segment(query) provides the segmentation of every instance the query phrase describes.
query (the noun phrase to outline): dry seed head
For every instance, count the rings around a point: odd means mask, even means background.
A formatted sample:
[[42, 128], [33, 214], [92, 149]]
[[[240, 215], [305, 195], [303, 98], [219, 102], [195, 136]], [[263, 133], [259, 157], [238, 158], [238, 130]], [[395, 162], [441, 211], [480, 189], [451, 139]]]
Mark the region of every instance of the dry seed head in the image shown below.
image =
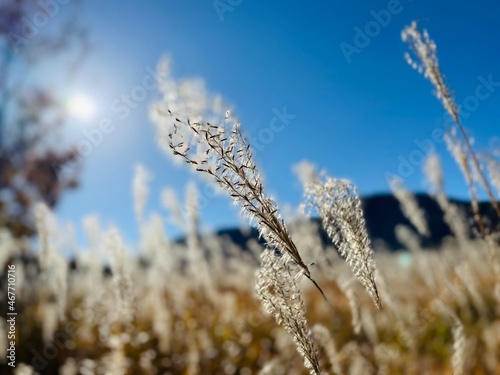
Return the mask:
[[306, 189], [307, 203], [318, 212], [327, 233], [341, 255], [347, 262], [358, 279], [365, 288], [375, 304], [380, 308], [380, 301], [375, 281], [375, 264], [373, 258], [373, 252], [370, 239], [369, 239], [358, 193], [356, 187], [350, 182], [346, 180], [335, 179], [327, 177], [325, 181], [310, 184]]
[[144, 210], [145, 205], [149, 190], [148, 187], [148, 183], [150, 179], [150, 175], [144, 166], [139, 164], [140, 165], [136, 165], [134, 177], [133, 182], [133, 192], [135, 207], [136, 218], [139, 223], [142, 223]]
[[329, 330], [324, 326], [320, 324], [315, 324], [312, 328], [312, 333], [314, 338], [318, 344], [325, 352], [331, 367], [331, 374], [341, 374], [341, 367], [340, 363], [339, 358], [334, 340]]
[[120, 313], [122, 317], [125, 321], [129, 321], [133, 318], [134, 312], [134, 295], [133, 284], [127, 250], [117, 229], [110, 230], [105, 239], [105, 245], [108, 251], [111, 268], [113, 275], [114, 291], [121, 308]]
[[467, 344], [466, 337], [464, 331], [464, 326], [462, 322], [457, 315], [449, 310], [452, 323], [453, 347], [452, 361], [453, 373], [455, 375], [463, 375], [466, 361], [466, 352]]
[[478, 173], [474, 173], [475, 179], [473, 179], [473, 165], [469, 165], [469, 161], [464, 146], [458, 137], [456, 133], [456, 129], [454, 128], [445, 134], [445, 137], [444, 137], [448, 150], [455, 160], [455, 161], [459, 166], [465, 178], [468, 185], [470, 185], [477, 180], [477, 174]]
[[350, 279], [343, 282], [339, 284], [339, 286], [343, 292], [346, 297], [348, 301], [351, 312], [351, 321], [354, 332], [356, 335], [360, 334], [362, 327], [359, 302], [357, 297], [354, 283], [354, 279]]
[[301, 182], [304, 189], [310, 184], [314, 183], [318, 181], [318, 175], [316, 170], [316, 166], [309, 162], [304, 160], [294, 165], [292, 169]]
[[161, 193], [160, 201], [162, 205], [165, 210], [169, 211], [171, 217], [170, 220], [174, 223], [180, 228], [185, 229], [187, 226], [186, 219], [182, 209], [179, 203], [179, 199], [174, 189], [169, 187], [165, 187]]
[[421, 32], [418, 28], [418, 23], [414, 20], [410, 26], [405, 27], [402, 32], [402, 40], [408, 44], [414, 57], [406, 52], [405, 57], [410, 66], [417, 70], [434, 85], [437, 98], [441, 101], [445, 109], [457, 123], [459, 119], [458, 110], [451, 93], [444, 81], [443, 76], [440, 70], [437, 54], [436, 44], [430, 38], [428, 33], [425, 29]]
[[273, 315], [278, 324], [282, 325], [292, 337], [298, 351], [304, 360], [304, 364], [309, 370], [311, 374], [319, 374], [320, 372], [318, 353], [311, 336], [306, 317], [305, 305], [297, 282], [297, 275], [301, 270], [294, 261], [293, 262], [287, 254], [282, 254], [267, 248], [261, 255], [261, 265], [256, 276], [256, 291], [261, 300], [266, 311]]
[[[395, 228], [396, 239], [402, 244], [410, 251], [415, 254], [419, 253], [420, 249], [420, 240], [417, 234], [412, 229], [407, 226], [402, 224], [398, 224]], [[380, 281], [379, 284], [380, 286]]]
[[[298, 251], [290, 236], [273, 199], [265, 194], [262, 179], [255, 165], [250, 147], [241, 133], [239, 123], [229, 118], [231, 128], [199, 122], [194, 123], [189, 120], [181, 120], [172, 113], [168, 113], [172, 122], [172, 128], [169, 137], [169, 147], [174, 155], [182, 158], [199, 172], [210, 176], [219, 186], [227, 191], [234, 202], [240, 206], [242, 214], [248, 218], [251, 223], [257, 224], [260, 234], [266, 241], [269, 247], [288, 253], [292, 258], [304, 271], [307, 277], [310, 277], [309, 270], [302, 260]], [[195, 152], [197, 145], [201, 145], [203, 152], [201, 158], [199, 152]], [[196, 142], [192, 144], [189, 137], [183, 136], [187, 132], [191, 132], [191, 138]]]
[[420, 234], [424, 236], [429, 237], [430, 234], [425, 215], [424, 211], [419, 207], [415, 196], [409, 191], [404, 187], [403, 181], [397, 178], [390, 179], [390, 186], [394, 195], [399, 202], [402, 211], [404, 215], [415, 227]]
[[439, 157], [435, 151], [431, 151], [427, 156], [423, 165], [423, 171], [432, 190], [436, 193], [444, 191], [444, 186], [443, 171]]
[[310, 278], [310, 272], [301, 258], [295, 245], [291, 239], [281, 218], [274, 200], [265, 194], [261, 177], [254, 163], [250, 146], [243, 137], [237, 120], [230, 110], [223, 112], [224, 105], [219, 97], [209, 95], [202, 81], [194, 79], [176, 80], [170, 74], [170, 63], [167, 58], [160, 66], [161, 91], [165, 94], [163, 100], [154, 103], [151, 109], [151, 117], [156, 124], [161, 145], [177, 160], [183, 160], [195, 169], [212, 180], [229, 193], [234, 203], [239, 205], [243, 214], [253, 223], [257, 224], [260, 234], [267, 242], [269, 247], [286, 251], [304, 271], [305, 275]]
[[491, 182], [497, 192], [497, 196], [500, 196], [500, 162], [488, 156], [486, 164], [488, 169], [488, 174]]
[[[456, 128], [460, 131], [464, 145], [466, 162], [457, 159], [463, 170], [466, 170], [466, 178], [469, 185], [469, 191], [472, 185], [469, 181], [477, 181], [483, 186], [494, 209], [498, 217], [500, 217], [500, 206], [495, 199], [492, 189], [489, 182], [484, 174], [478, 157], [472, 147], [472, 142], [460, 121], [459, 114], [459, 110], [449, 89], [445, 83], [444, 77], [440, 70], [436, 52], [436, 44], [430, 39], [426, 30], [420, 31], [417, 26], [417, 22], [413, 21], [411, 25], [405, 28], [402, 33], [402, 39], [407, 43], [417, 59], [419, 63], [414, 62], [407, 54], [407, 59], [412, 67], [418, 67], [419, 71], [423, 73], [425, 78], [429, 79], [435, 88], [437, 96], [448, 113], [453, 119], [456, 125]], [[475, 220], [481, 228], [482, 225], [476, 211], [475, 216]], [[475, 191], [471, 191], [473, 201], [474, 199]], [[481, 230], [483, 238], [485, 230]], [[458, 159], [463, 158], [459, 154]]]

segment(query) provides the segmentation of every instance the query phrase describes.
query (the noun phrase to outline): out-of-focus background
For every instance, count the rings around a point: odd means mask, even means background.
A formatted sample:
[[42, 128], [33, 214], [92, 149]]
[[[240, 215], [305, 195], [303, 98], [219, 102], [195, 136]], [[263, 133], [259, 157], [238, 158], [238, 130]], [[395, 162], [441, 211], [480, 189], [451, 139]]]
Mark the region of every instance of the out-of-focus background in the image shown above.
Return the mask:
[[[193, 175], [167, 160], [157, 146], [155, 132], [148, 115], [150, 103], [159, 95], [154, 73], [162, 56], [170, 55], [173, 76], [203, 78], [209, 92], [218, 93], [234, 108], [252, 144], [270, 191], [281, 204], [298, 205], [302, 198], [300, 183], [294, 177], [292, 166], [304, 158], [337, 176], [353, 179], [363, 196], [388, 192], [387, 174], [400, 175], [411, 190], [426, 191], [420, 171], [425, 150], [431, 146], [441, 153], [445, 148], [441, 132], [450, 122], [430, 93], [431, 87], [404, 63], [405, 47], [399, 36], [404, 25], [417, 18], [428, 28], [440, 46], [441, 63], [463, 109], [465, 126], [472, 128], [477, 148], [490, 149], [498, 146], [497, 121], [499, 68], [498, 59], [499, 4], [491, 0], [478, 5], [472, 2], [393, 1], [316, 4], [236, 1], [151, 1], [147, 3], [110, 1], [49, 1], [31, 2], [3, 0], [1, 16], [1, 134], [3, 162], [2, 202], [28, 197], [13, 198], [12, 186], [27, 187], [29, 197], [40, 186], [42, 197], [55, 205], [60, 220], [78, 223], [88, 213], [98, 213], [105, 223], [113, 223], [124, 231], [127, 241], [137, 240], [137, 228], [131, 203], [131, 181], [136, 162], [145, 165], [151, 172], [151, 197], [147, 209], [161, 206], [159, 195], [166, 185], [181, 192]], [[227, 199], [210, 195], [201, 213], [205, 230], [211, 230], [238, 225], [238, 212]], [[450, 157], [443, 157], [447, 191], [453, 198], [469, 198], [460, 173]], [[48, 158], [43, 168], [35, 166], [37, 158], [7, 167], [13, 159], [30, 154], [40, 146], [39, 158]], [[60, 183], [53, 182], [50, 166], [59, 157], [57, 165], [68, 166]], [[20, 146], [18, 138], [37, 132], [37, 140]], [[31, 177], [5, 177], [32, 168]], [[174, 238], [180, 234], [172, 224], [168, 230]], [[63, 159], [73, 156], [76, 162], [65, 164]], [[83, 242], [82, 231], [76, 228], [78, 239]], [[485, 82], [491, 82], [486, 89], [477, 90]]]
[[[0, 323], [0, 373], [20, 375], [231, 374], [495, 374], [500, 373], [500, 263], [499, 250], [500, 136], [498, 124], [500, 92], [500, 3], [493, 2], [409, 0], [326, 2], [223, 0], [197, 1], [0, 0]], [[221, 189], [179, 161], [189, 144], [219, 174]], [[239, 156], [215, 167], [211, 164], [236, 150]], [[252, 149], [256, 170], [244, 142], [236, 129], [241, 129]], [[244, 208], [232, 205], [224, 185]], [[251, 228], [247, 216], [258, 217]]]

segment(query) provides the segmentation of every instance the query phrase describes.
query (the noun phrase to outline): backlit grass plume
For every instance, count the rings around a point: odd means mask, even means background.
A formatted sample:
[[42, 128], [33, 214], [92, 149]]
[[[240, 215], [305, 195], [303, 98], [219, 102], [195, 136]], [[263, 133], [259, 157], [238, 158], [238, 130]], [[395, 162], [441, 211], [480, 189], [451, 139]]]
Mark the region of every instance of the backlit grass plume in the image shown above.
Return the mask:
[[[262, 257], [262, 262], [257, 278], [257, 291], [267, 311], [274, 316], [278, 324], [282, 325], [291, 334], [299, 353], [304, 359], [305, 366], [309, 369], [311, 374], [320, 374], [316, 350], [310, 337], [305, 314], [305, 306], [302, 301], [299, 288], [296, 284], [295, 275], [291, 275], [292, 270], [303, 274], [311, 280], [326, 300], [326, 296], [311, 275], [307, 266], [303, 261], [287, 230], [284, 222], [273, 199], [265, 194], [261, 177], [254, 163], [250, 146], [243, 137], [238, 123], [227, 114], [225, 120], [232, 124], [231, 129], [202, 122], [191, 123], [189, 119], [181, 120], [170, 111], [166, 111], [172, 117], [172, 130], [168, 136], [168, 144], [174, 155], [181, 157], [188, 163], [195, 166], [196, 171], [210, 175], [220, 186], [228, 192], [234, 202], [241, 207], [242, 214], [248, 217], [252, 223], [256, 223], [260, 234], [266, 240], [267, 248]], [[276, 250], [281, 258], [278, 262], [273, 262], [270, 256]], [[192, 143], [188, 145], [186, 130], [192, 132]]]
[[375, 281], [375, 264], [373, 258], [373, 252], [370, 239], [369, 239], [358, 193], [356, 187], [350, 181], [328, 177], [322, 180], [315, 173], [311, 173], [311, 168], [302, 162], [302, 169], [308, 170], [307, 174], [300, 173], [305, 190], [308, 206], [316, 210], [321, 218], [323, 226], [336, 248], [349, 265], [358, 279], [365, 288], [377, 307], [381, 308], [379, 296]]
[[[256, 223], [260, 234], [266, 241], [269, 248], [278, 250], [289, 255], [300, 268], [306, 277], [312, 280], [307, 266], [303, 261], [297, 249], [288, 232], [284, 222], [279, 213], [275, 201], [265, 193], [261, 177], [255, 165], [250, 147], [241, 133], [240, 125], [227, 114], [225, 120], [226, 126], [213, 125], [207, 122], [192, 122], [188, 119], [184, 120], [179, 119], [174, 113], [168, 110], [172, 123], [171, 131], [168, 135], [168, 144], [173, 154], [182, 158], [188, 163], [195, 166], [195, 170], [209, 175], [224, 189], [228, 192], [234, 202], [240, 206], [243, 215], [249, 218], [251, 223]], [[227, 123], [231, 125], [229, 129]]]
[[305, 314], [305, 307], [295, 275], [297, 272], [297, 266], [294, 262], [290, 262], [290, 258], [282, 255], [268, 249], [261, 254], [261, 266], [257, 274], [257, 284], [256, 289], [257, 293], [261, 299], [266, 311], [274, 316], [278, 324], [282, 325], [292, 337], [298, 352], [303, 357], [305, 367], [309, 369], [310, 374], [320, 374], [320, 370], [318, 352], [314, 344], [311, 333], [308, 326]]
[[[491, 186], [493, 182], [489, 181], [485, 172], [485, 166], [472, 146], [472, 142], [460, 119], [459, 109], [445, 82], [444, 77], [440, 69], [436, 51], [436, 46], [425, 29], [421, 33], [415, 20], [411, 25], [405, 28], [402, 33], [402, 38], [409, 46], [418, 62], [413, 60], [408, 53], [406, 57], [409, 64], [420, 72], [434, 85], [438, 99], [442, 102], [445, 109], [454, 121], [455, 126], [447, 132], [445, 139], [450, 153], [458, 164], [465, 178], [471, 198], [472, 208], [474, 219], [479, 230], [481, 238], [485, 241], [489, 251], [490, 260], [494, 265], [497, 281], [497, 289], [500, 290], [500, 266], [498, 262], [498, 247], [492, 237], [491, 230], [483, 218], [479, 210], [478, 195], [476, 185], [482, 185], [496, 214], [500, 219], [500, 206], [496, 200]], [[490, 173], [490, 177], [494, 177], [495, 173]], [[461, 136], [460, 140], [457, 133]]]
[[390, 187], [395, 197], [398, 201], [403, 214], [414, 226], [420, 234], [426, 237], [430, 236], [429, 228], [426, 220], [424, 211], [419, 206], [415, 195], [408, 190], [404, 185], [402, 179], [394, 178], [389, 181]]
[[449, 115], [450, 115], [462, 137], [464, 145], [465, 157], [477, 173], [477, 182], [482, 185], [487, 194], [496, 213], [500, 218], [500, 207], [496, 201], [490, 184], [484, 172], [478, 156], [474, 150], [470, 139], [460, 119], [459, 107], [456, 104], [453, 96], [445, 81], [444, 76], [441, 71], [438, 60], [436, 44], [430, 38], [427, 30], [420, 31], [417, 22], [413, 21], [410, 26], [405, 27], [402, 32], [402, 38], [409, 46], [414, 56], [413, 59], [409, 53], [405, 54], [406, 59], [410, 66], [422, 73], [434, 86], [436, 95]]

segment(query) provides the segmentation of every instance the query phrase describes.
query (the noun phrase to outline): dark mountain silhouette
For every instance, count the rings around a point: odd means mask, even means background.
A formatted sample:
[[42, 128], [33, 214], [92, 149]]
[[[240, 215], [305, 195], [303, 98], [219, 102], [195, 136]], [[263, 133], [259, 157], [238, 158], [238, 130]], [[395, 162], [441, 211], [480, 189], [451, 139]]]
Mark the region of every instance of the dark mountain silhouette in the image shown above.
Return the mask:
[[[363, 208], [368, 231], [373, 243], [383, 243], [385, 247], [391, 250], [397, 250], [405, 247], [397, 241], [395, 234], [395, 227], [400, 224], [408, 226], [417, 231], [404, 216], [398, 202], [391, 194], [369, 196], [363, 199]], [[430, 238], [422, 238], [422, 247], [430, 248], [439, 246], [446, 237], [451, 235], [450, 229], [443, 219], [443, 212], [433, 198], [425, 194], [416, 194], [417, 203], [424, 210], [431, 233]], [[227, 239], [245, 249], [248, 241], [254, 239], [259, 241], [257, 230], [253, 228], [243, 230], [235, 228], [218, 230], [214, 235]], [[500, 221], [489, 202], [482, 202], [479, 206], [483, 217], [494, 227], [499, 227]], [[449, 200], [462, 209], [470, 224], [471, 230], [470, 237], [475, 229], [470, 201]], [[321, 229], [319, 234], [326, 245], [330, 243], [325, 231]], [[320, 222], [318, 218], [311, 219]]]

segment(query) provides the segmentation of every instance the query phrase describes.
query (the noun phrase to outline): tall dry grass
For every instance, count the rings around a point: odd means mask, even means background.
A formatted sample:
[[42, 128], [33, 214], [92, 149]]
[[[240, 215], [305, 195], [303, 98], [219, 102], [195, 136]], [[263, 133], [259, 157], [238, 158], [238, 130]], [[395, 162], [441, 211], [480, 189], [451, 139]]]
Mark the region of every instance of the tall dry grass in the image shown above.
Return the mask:
[[[164, 98], [152, 106], [152, 117], [157, 126], [159, 142], [168, 155], [185, 162], [232, 198], [263, 238], [263, 245], [253, 240], [244, 250], [225, 238], [201, 234], [198, 195], [194, 184], [187, 189], [185, 205], [167, 188], [161, 196], [166, 212], [144, 212], [149, 191], [147, 169], [138, 165], [132, 186], [140, 237], [137, 245], [129, 246], [115, 228], [104, 228], [94, 216], [83, 222], [88, 238], [85, 250], [76, 244], [45, 206], [38, 206], [36, 218], [40, 240], [36, 247], [0, 229], [0, 269], [13, 262], [17, 268], [18, 345], [16, 374], [242, 374], [500, 374], [500, 299], [494, 288], [499, 284], [498, 231], [481, 217], [477, 202], [480, 187], [486, 191], [496, 211], [493, 188], [498, 188], [498, 155], [477, 153], [473, 148], [440, 69], [434, 42], [415, 22], [402, 32], [419, 62], [410, 61], [431, 81], [442, 104], [456, 122], [447, 135], [449, 148], [461, 168], [473, 203], [475, 224], [469, 224], [446, 195], [442, 168], [436, 153], [430, 153], [424, 167], [433, 194], [453, 235], [432, 252], [421, 248], [421, 239], [433, 231], [415, 197], [397, 180], [392, 183], [393, 191], [412, 227], [396, 227], [396, 235], [407, 248], [397, 254], [373, 248], [366, 230], [360, 198], [353, 183], [327, 175], [306, 162], [295, 168], [305, 189], [307, 212], [297, 214], [297, 220], [284, 223], [275, 200], [269, 196], [241, 127], [221, 99], [208, 93], [201, 80], [174, 80], [167, 60], [161, 62], [159, 72]], [[166, 215], [186, 232], [186, 242], [171, 241], [164, 231]], [[332, 242], [325, 247], [314, 223], [308, 220], [308, 215], [318, 215]], [[0, 318], [0, 348], [6, 350], [7, 322]], [[74, 248], [74, 263], [70, 269], [61, 254], [67, 248]], [[4, 357], [0, 357], [2, 372], [8, 370]], [[471, 239], [470, 225], [479, 233]]]

